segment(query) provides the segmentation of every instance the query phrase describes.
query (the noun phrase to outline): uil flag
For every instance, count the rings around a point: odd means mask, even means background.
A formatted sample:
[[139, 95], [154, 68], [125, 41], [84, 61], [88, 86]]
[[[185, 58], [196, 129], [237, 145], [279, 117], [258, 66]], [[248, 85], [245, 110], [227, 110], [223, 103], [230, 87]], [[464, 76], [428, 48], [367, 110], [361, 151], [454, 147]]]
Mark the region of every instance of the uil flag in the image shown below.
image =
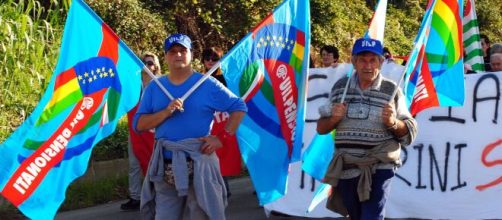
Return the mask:
[[49, 85], [40, 102], [31, 115], [0, 147], [0, 184], [1, 194], [30, 219], [53, 219], [59, 207], [64, 200], [67, 187], [74, 180], [85, 173], [93, 146], [99, 141], [113, 132], [120, 117], [136, 105], [140, 94], [140, 71], [143, 66], [141, 62], [99, 17], [81, 0], [74, 0], [71, 5], [65, 26], [59, 59]]
[[430, 2], [423, 19], [421, 27], [415, 41], [406, 70], [405, 81], [405, 91], [408, 105], [411, 113], [415, 115], [419, 112], [427, 108], [438, 106], [462, 106], [464, 101], [464, 79], [462, 31], [462, 23], [461, 16], [463, 0], [436, 0]]
[[248, 113], [241, 124], [237, 134], [241, 155], [247, 166], [261, 205], [269, 203], [285, 195], [289, 164], [300, 159], [305, 109], [305, 87], [309, 57], [310, 25], [309, 2], [302, 0], [286, 0], [268, 16], [243, 39], [223, 58], [221, 66], [229, 89], [244, 98], [248, 107]]
[[463, 40], [465, 51], [465, 63], [471, 65], [473, 71], [484, 71], [484, 67], [483, 52], [481, 48], [480, 37], [474, 0], [467, 0], [463, 18]]

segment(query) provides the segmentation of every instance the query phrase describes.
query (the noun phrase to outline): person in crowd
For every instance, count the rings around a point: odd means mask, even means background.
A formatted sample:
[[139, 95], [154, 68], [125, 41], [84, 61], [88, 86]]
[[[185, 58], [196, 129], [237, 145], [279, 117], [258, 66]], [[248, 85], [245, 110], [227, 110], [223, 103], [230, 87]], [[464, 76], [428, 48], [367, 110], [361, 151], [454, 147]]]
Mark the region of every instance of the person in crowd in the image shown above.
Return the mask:
[[497, 43], [493, 44], [490, 48], [490, 55], [492, 55], [496, 53], [502, 53], [502, 44], [500, 43]]
[[[327, 208], [343, 215], [348, 215], [352, 220], [369, 219], [384, 219], [385, 204], [389, 194], [391, 179], [395, 174], [396, 169], [400, 164], [400, 155], [401, 147], [408, 145], [415, 139], [417, 132], [417, 123], [408, 111], [403, 94], [396, 84], [381, 75], [380, 69], [384, 60], [381, 42], [374, 39], [363, 38], [356, 40], [352, 50], [352, 62], [356, 71], [351, 77], [346, 77], [336, 82], [331, 91], [329, 103], [319, 108], [320, 118], [317, 123], [317, 132], [324, 135], [335, 129], [336, 152], [329, 166], [323, 181], [334, 187], [334, 192], [328, 201]], [[349, 85], [345, 98], [344, 91], [347, 81]], [[394, 90], [398, 91], [394, 96]]]
[[485, 71], [490, 71], [490, 41], [487, 35], [483, 34], [480, 34], [480, 36], [481, 45], [483, 52], [483, 56], [485, 67]]
[[[154, 135], [153, 130], [144, 132], [140, 134], [136, 133], [132, 127], [132, 121], [138, 107], [136, 107], [128, 113], [129, 125], [128, 152], [129, 169], [128, 173], [129, 193], [129, 198], [128, 202], [121, 204], [120, 209], [126, 211], [135, 210], [139, 210], [142, 182], [142, 178], [146, 172], [149, 159], [153, 149]], [[147, 52], [142, 56], [142, 60], [146, 67], [155, 75], [161, 75], [161, 68], [158, 57], [153, 53]], [[141, 75], [142, 77], [142, 88], [145, 88], [152, 78], [143, 70]], [[136, 145], [135, 149], [133, 149], [133, 145]], [[136, 155], [140, 155], [139, 159]]]
[[[237, 140], [235, 136], [231, 136], [223, 142], [223, 147], [216, 151], [219, 159], [221, 172], [227, 192], [227, 197], [231, 196], [228, 180], [229, 176], [239, 175], [241, 171], [241, 165], [242, 163], [238, 146]], [[204, 66], [206, 74], [222, 57], [223, 55], [223, 50], [218, 47], [210, 47], [203, 50], [202, 55], [202, 62]], [[227, 121], [228, 117], [228, 112], [216, 112], [214, 117], [213, 126], [211, 130], [211, 134], [216, 134], [220, 133], [224, 129], [224, 125]], [[221, 68], [219, 68], [211, 75], [215, 78], [221, 83], [226, 86], [226, 82], [223, 76]]]
[[327, 45], [321, 48], [322, 67], [337, 67], [339, 58], [339, 50], [335, 46]]
[[[169, 70], [169, 74], [158, 79], [160, 83], [174, 99], [169, 98], [156, 83], [150, 83], [145, 89], [137, 112], [134, 119], [134, 127], [138, 131], [144, 131], [155, 128], [155, 136], [156, 142], [144, 181], [142, 191], [140, 212], [143, 219], [225, 219], [225, 208], [227, 204], [226, 191], [220, 171], [217, 157], [214, 151], [222, 147], [222, 140], [234, 134], [246, 112], [247, 108], [243, 100], [231, 92], [214, 78], [210, 76], [184, 100], [180, 99], [204, 76], [192, 69], [191, 39], [185, 34], [172, 34], [166, 38], [164, 45], [164, 58]], [[222, 133], [215, 136], [208, 133], [216, 111], [225, 111], [231, 113]]]
[[395, 63], [395, 61], [391, 52], [389, 48], [385, 47], [383, 49], [384, 62], [387, 63]]
[[[209, 71], [222, 57], [223, 55], [223, 51], [221, 48], [217, 47], [211, 47], [204, 49], [202, 52], [202, 64], [203, 62], [205, 72]], [[221, 68], [219, 68], [211, 75], [215, 78], [221, 83], [226, 86], [226, 82], [223, 76], [223, 74]]]
[[493, 72], [497, 72], [502, 71], [502, 53], [493, 53], [490, 58], [490, 64], [492, 73]]

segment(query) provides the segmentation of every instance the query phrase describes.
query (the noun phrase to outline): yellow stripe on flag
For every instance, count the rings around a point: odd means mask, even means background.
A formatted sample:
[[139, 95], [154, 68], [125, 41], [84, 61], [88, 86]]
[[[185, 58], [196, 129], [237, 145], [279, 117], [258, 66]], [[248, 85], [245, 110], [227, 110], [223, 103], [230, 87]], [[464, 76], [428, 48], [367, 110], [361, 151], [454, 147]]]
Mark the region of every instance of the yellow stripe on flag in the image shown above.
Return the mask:
[[304, 46], [297, 43], [296, 43], [293, 49], [293, 54], [297, 57], [299, 58], [297, 59], [303, 60], [304, 54]]
[[57, 89], [54, 93], [52, 98], [48, 103], [45, 108], [46, 109], [48, 109], [55, 105], [57, 103], [64, 99], [67, 96], [73, 92], [80, 89], [79, 83], [77, 78], [75, 78], [70, 81]]
[[436, 4], [434, 12], [440, 17], [450, 30], [454, 48], [455, 56], [454, 54], [455, 62], [459, 60], [460, 58], [460, 42], [459, 40], [457, 23], [455, 14], [452, 10], [446, 3], [442, 1], [438, 1]]

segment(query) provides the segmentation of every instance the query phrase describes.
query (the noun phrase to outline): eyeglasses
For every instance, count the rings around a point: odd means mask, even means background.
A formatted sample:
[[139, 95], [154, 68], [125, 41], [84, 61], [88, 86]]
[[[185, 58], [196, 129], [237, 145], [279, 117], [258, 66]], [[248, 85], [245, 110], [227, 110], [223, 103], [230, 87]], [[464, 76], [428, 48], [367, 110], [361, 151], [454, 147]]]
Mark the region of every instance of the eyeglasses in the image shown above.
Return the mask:
[[216, 62], [220, 60], [220, 58], [216, 57], [204, 57], [203, 60], [206, 61], [211, 61]]
[[152, 61], [146, 61], [146, 65], [151, 66], [156, 64]]

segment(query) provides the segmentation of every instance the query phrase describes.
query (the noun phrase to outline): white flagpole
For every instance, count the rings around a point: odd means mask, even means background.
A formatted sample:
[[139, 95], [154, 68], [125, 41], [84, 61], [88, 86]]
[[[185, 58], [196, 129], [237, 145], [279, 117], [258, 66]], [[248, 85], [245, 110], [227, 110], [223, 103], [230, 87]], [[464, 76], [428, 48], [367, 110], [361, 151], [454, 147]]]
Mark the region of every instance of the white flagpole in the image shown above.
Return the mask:
[[[221, 62], [219, 60], [208, 72], [204, 74], [204, 76], [195, 83], [180, 99], [182, 102], [188, 98], [203, 82], [211, 76], [213, 72], [221, 66]], [[167, 96], [172, 100], [174, 100], [175, 99], [153, 74], [145, 65], [143, 69], [154, 81], [164, 93]], [[181, 108], [180, 111], [183, 112], [183, 108]]]
[[195, 83], [180, 99], [183, 101], [187, 99], [203, 82], [211, 76], [213, 72], [221, 66], [221, 62], [219, 60], [213, 67], [204, 74], [204, 76]]
[[348, 88], [351, 79], [353, 74], [354, 74], [353, 71], [353, 67], [354, 69], [353, 63], [350, 68], [349, 73], [350, 75], [348, 77], [347, 83], [346, 83], [343, 94], [342, 93], [341, 103], [344, 103], [345, 101], [346, 95]]
[[165, 94], [172, 100], [174, 100], [174, 98], [160, 82], [154, 74], [145, 66], [143, 66], [143, 69], [152, 79], [159, 87], [164, 93]]

